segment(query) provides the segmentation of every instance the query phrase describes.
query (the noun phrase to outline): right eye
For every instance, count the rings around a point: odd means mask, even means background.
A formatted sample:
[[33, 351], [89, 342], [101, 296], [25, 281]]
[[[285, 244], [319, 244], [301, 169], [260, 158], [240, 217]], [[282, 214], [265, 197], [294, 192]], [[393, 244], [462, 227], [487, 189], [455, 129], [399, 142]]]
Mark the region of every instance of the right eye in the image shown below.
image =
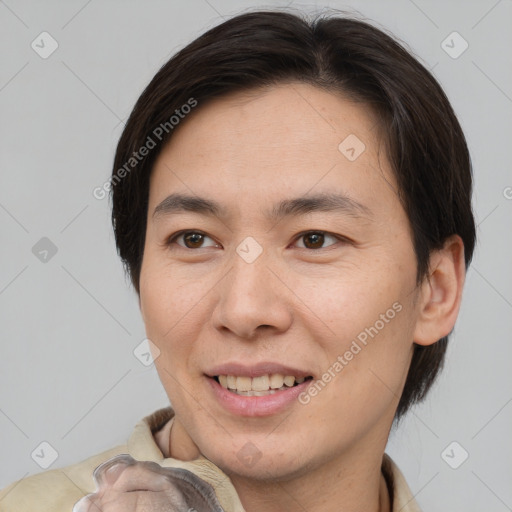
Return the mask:
[[[187, 230], [185, 231], [181, 231], [170, 236], [167, 240], [166, 245], [170, 247], [175, 244], [183, 248], [188, 249], [199, 249], [205, 247], [203, 243], [206, 237], [213, 241], [209, 236], [204, 233], [200, 231]], [[184, 241], [182, 245], [176, 241], [181, 239]], [[213, 246], [219, 246], [214, 242]]]

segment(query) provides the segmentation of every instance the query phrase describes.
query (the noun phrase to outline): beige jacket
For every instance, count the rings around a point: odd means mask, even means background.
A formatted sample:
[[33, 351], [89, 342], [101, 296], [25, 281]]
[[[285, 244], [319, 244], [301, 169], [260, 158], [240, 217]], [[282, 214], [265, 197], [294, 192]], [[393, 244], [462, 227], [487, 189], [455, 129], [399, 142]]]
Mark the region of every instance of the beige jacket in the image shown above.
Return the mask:
[[[0, 512], [71, 512], [74, 504], [87, 494], [95, 492], [95, 485], [91, 475], [97, 466], [118, 454], [129, 453], [135, 460], [156, 462], [163, 467], [183, 468], [192, 472], [210, 484], [214, 488], [220, 503], [226, 512], [245, 512], [236, 491], [228, 477], [214, 464], [202, 456], [192, 461], [182, 461], [177, 459], [164, 457], [153, 435], [175, 416], [171, 406], [159, 410], [144, 418], [137, 424], [126, 445], [121, 445], [99, 454], [73, 465], [40, 473], [15, 482], [0, 491]], [[383, 472], [394, 481], [392, 512], [421, 512], [400, 471], [386, 453], [384, 457]]]

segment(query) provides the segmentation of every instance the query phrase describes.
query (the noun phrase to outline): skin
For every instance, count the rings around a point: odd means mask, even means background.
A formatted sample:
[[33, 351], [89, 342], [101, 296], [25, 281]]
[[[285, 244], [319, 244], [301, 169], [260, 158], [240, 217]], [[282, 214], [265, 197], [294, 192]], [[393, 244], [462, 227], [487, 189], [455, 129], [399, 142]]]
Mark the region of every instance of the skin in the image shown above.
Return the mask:
[[[86, 496], [74, 505], [73, 512], [124, 512], [132, 510], [140, 510], [156, 512], [223, 512], [212, 487], [194, 474], [184, 469], [170, 468], [164, 468], [153, 462], [143, 461], [137, 461], [127, 454], [121, 454], [110, 459], [96, 468], [93, 475], [96, 486], [96, 492]], [[151, 491], [140, 491], [146, 489]]]
[[[176, 414], [170, 438], [161, 445], [164, 455], [190, 461], [201, 453], [229, 475], [247, 512], [301, 509], [316, 512], [389, 511], [391, 506], [381, 471], [382, 458], [415, 343], [429, 345], [451, 332], [459, 309], [464, 278], [463, 245], [458, 235], [448, 239], [444, 248], [431, 254], [430, 277], [416, 287], [416, 262], [408, 219], [396, 195], [397, 186], [381, 141], [375, 118], [366, 106], [306, 84], [289, 83], [262, 90], [233, 94], [201, 105], [181, 123], [158, 158], [151, 176], [147, 228], [140, 282], [140, 306], [148, 337], [161, 351], [154, 363]], [[281, 413], [263, 417], [246, 418], [227, 412], [214, 398], [204, 374], [215, 365], [230, 361], [246, 362], [275, 361], [302, 369], [319, 379], [349, 347], [358, 334], [374, 324], [396, 302], [403, 308], [306, 406], [296, 400]], [[324, 192], [342, 193], [369, 208], [369, 213], [361, 217], [341, 212], [316, 212], [275, 222], [267, 219], [263, 213], [281, 200]], [[155, 209], [169, 194], [177, 192], [214, 199], [225, 207], [229, 215], [220, 219], [189, 212], [152, 216]], [[355, 134], [367, 147], [355, 161], [349, 161], [337, 146], [350, 134]], [[235, 249], [249, 235], [264, 249], [255, 262], [247, 263]], [[250, 441], [261, 457], [250, 466], [236, 455]], [[200, 231], [206, 235], [188, 246], [183, 236], [169, 243], [170, 236], [182, 230]], [[306, 231], [325, 231], [324, 245], [300, 234]]]

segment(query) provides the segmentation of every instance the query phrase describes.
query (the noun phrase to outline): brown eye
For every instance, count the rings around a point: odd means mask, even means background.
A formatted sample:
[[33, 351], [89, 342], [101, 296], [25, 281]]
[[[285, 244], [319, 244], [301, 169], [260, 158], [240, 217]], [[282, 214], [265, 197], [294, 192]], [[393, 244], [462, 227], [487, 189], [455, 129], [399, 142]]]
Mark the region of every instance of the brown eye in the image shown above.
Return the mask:
[[[309, 232], [301, 235], [299, 240], [304, 240], [304, 248], [309, 249], [321, 249], [325, 241], [326, 237], [333, 239], [336, 243], [337, 239], [333, 236], [321, 231], [316, 231], [314, 232]], [[334, 245], [333, 243], [328, 245]]]
[[[183, 248], [188, 249], [197, 249], [206, 247], [217, 246], [217, 245], [210, 237], [203, 233], [198, 231], [183, 231], [172, 236], [167, 242], [166, 246], [171, 246], [175, 244]], [[205, 239], [209, 239], [213, 242], [210, 246], [204, 244]], [[183, 239], [183, 243], [178, 243], [179, 239]]]
[[304, 234], [303, 238], [305, 242], [305, 246], [308, 248], [312, 248], [314, 249], [318, 248], [322, 246], [324, 242], [324, 235], [320, 233], [310, 233], [305, 235]]
[[193, 233], [187, 233], [183, 235], [183, 239], [187, 248], [197, 248], [201, 246], [203, 242], [204, 237], [205, 236], [199, 233], [191, 232]]

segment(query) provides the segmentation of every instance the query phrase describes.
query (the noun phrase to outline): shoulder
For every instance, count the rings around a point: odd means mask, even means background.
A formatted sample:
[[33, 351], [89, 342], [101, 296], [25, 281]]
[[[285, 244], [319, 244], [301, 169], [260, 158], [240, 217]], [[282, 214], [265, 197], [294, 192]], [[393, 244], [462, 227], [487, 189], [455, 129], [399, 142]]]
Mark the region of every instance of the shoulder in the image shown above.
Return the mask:
[[382, 471], [387, 482], [392, 504], [392, 512], [421, 512], [421, 510], [404, 477], [404, 476], [396, 464], [388, 454], [384, 453], [382, 468]]
[[116, 455], [127, 452], [126, 445], [120, 445], [114, 448], [88, 458], [78, 463], [61, 468], [50, 470], [18, 480], [0, 491], [0, 511], [5, 512], [32, 512], [36, 510], [40, 512], [70, 512], [77, 501], [87, 494], [94, 492], [95, 486], [92, 476], [94, 469], [103, 462]]
[[153, 437], [153, 433], [157, 431], [174, 416], [174, 411], [169, 406], [158, 410], [140, 420], [135, 427], [126, 444], [117, 446], [72, 465], [57, 469], [50, 470], [18, 480], [0, 491], [0, 512], [70, 512], [77, 501], [87, 494], [95, 492], [96, 487], [92, 474], [96, 467], [115, 456], [123, 453], [132, 455], [136, 460], [151, 460], [159, 462], [162, 458], [162, 454]]

